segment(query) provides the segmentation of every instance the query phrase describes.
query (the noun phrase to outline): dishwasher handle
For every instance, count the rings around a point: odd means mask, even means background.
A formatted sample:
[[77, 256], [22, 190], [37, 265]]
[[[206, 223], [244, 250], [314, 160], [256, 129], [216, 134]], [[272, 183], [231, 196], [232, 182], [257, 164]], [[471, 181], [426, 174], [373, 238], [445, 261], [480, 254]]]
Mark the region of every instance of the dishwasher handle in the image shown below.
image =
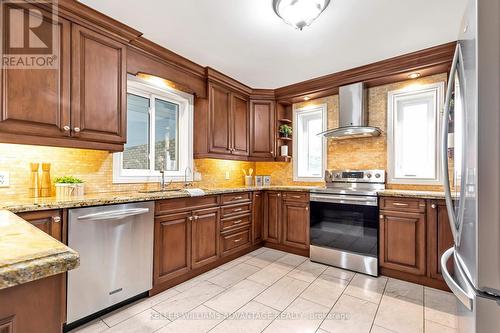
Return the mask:
[[98, 213], [90, 214], [81, 216], [77, 218], [80, 221], [92, 221], [109, 220], [113, 219], [114, 220], [121, 219], [133, 216], [140, 215], [150, 212], [150, 208], [129, 208], [131, 209], [117, 210], [107, 211]]

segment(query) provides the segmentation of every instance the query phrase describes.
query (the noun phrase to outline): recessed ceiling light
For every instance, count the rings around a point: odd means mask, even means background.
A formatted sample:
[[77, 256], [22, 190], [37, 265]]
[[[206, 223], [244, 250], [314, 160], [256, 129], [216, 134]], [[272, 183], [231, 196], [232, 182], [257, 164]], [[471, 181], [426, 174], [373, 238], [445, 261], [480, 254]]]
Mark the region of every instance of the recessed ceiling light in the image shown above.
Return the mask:
[[306, 96], [304, 98], [305, 102], [306, 101], [310, 100], [310, 97]]
[[413, 79], [419, 78], [421, 75], [420, 73], [416, 72], [417, 73], [412, 73], [408, 75], [408, 78]]
[[287, 23], [297, 29], [302, 30], [305, 26], [309, 26], [325, 9], [331, 0], [273, 0], [273, 6], [275, 13]]

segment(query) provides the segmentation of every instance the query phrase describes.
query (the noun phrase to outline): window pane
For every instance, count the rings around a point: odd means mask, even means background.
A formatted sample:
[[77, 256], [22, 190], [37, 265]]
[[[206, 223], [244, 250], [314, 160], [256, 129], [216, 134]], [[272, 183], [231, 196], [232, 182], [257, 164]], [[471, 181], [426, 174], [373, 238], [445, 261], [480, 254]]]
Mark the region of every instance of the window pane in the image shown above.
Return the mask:
[[177, 104], [158, 99], [155, 99], [155, 169], [158, 170], [161, 168], [162, 161], [165, 161], [165, 168], [169, 171], [179, 171], [179, 154], [178, 150], [179, 142], [178, 138], [179, 122], [179, 105]]
[[127, 128], [129, 129], [127, 132], [127, 142], [125, 145], [123, 155], [123, 169], [149, 169], [149, 113], [150, 99], [131, 94], [127, 94]]
[[415, 98], [409, 99], [404, 99], [397, 102], [396, 107], [395, 135], [394, 139], [395, 149], [395, 174], [396, 178], [413, 178], [434, 179], [436, 175], [436, 114], [434, 105], [433, 96], [426, 95]]
[[297, 177], [322, 177], [323, 150], [322, 145], [322, 138], [316, 134], [322, 132], [322, 115], [321, 111], [313, 111], [301, 113], [298, 116], [297, 132], [298, 164]]

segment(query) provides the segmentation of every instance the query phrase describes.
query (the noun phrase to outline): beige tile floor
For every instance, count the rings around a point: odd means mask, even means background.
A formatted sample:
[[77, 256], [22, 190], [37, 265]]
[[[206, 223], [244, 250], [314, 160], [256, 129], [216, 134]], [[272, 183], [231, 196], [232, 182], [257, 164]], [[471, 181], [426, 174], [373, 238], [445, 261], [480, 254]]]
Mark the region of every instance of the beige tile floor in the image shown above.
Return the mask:
[[126, 307], [122, 308], [71, 332], [80, 333], [117, 332], [121, 333], [214, 332], [261, 332], [376, 333], [438, 333], [457, 332], [455, 298], [449, 293], [386, 277], [375, 278], [312, 262], [306, 258], [267, 248], [262, 248], [232, 261], [151, 298], [140, 300]]

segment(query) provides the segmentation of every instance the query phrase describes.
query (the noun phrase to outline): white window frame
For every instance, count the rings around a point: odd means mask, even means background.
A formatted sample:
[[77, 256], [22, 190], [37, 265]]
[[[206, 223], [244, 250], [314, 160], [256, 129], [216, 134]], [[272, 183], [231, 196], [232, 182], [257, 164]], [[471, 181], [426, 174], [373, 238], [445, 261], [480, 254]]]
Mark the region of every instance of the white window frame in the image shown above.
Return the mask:
[[[154, 98], [173, 102], [179, 105], [178, 132], [179, 144], [178, 148], [179, 170], [175, 171], [165, 171], [165, 181], [180, 182], [184, 181], [185, 169], [189, 167], [193, 171], [193, 105], [194, 99], [193, 95], [182, 92], [166, 86], [158, 86], [143, 79], [130, 75], [129, 74], [127, 82], [127, 93], [129, 93], [150, 99], [150, 106], [149, 115], [150, 119], [155, 119], [155, 109]], [[123, 152], [113, 154], [113, 183], [139, 183], [160, 182], [161, 176], [159, 171], [154, 170], [154, 163], [155, 131], [152, 123], [150, 122], [149, 144], [150, 146], [150, 170], [134, 169], [123, 169]], [[186, 181], [193, 181], [193, 172], [189, 172]], [[134, 130], [128, 127], [128, 131]]]
[[299, 116], [302, 114], [311, 112], [316, 111], [321, 111], [322, 119], [322, 131], [325, 131], [327, 127], [327, 103], [309, 106], [303, 107], [299, 107], [294, 104], [293, 107], [293, 122], [294, 126], [292, 134], [293, 144], [293, 180], [297, 182], [320, 182], [324, 180], [324, 174], [326, 169], [327, 161], [327, 141], [325, 137], [322, 137], [322, 166], [321, 175], [317, 177], [298, 177], [298, 158], [299, 160], [298, 151], [298, 138], [297, 140], [298, 132], [297, 128]]
[[[388, 128], [387, 132], [388, 176], [387, 182], [391, 184], [433, 185], [441, 185], [442, 179], [441, 161], [440, 157], [441, 143], [441, 125], [442, 121], [441, 113], [444, 101], [444, 92], [445, 82], [436, 83], [414, 86], [407, 88], [388, 92], [388, 111], [387, 120]], [[430, 94], [434, 97], [435, 116], [434, 126], [436, 131], [435, 154], [435, 173], [436, 177], [432, 178], [402, 177], [396, 177], [395, 158], [395, 120], [396, 122], [395, 114], [398, 101], [406, 99], [418, 97], [417, 95], [428, 96]]]

